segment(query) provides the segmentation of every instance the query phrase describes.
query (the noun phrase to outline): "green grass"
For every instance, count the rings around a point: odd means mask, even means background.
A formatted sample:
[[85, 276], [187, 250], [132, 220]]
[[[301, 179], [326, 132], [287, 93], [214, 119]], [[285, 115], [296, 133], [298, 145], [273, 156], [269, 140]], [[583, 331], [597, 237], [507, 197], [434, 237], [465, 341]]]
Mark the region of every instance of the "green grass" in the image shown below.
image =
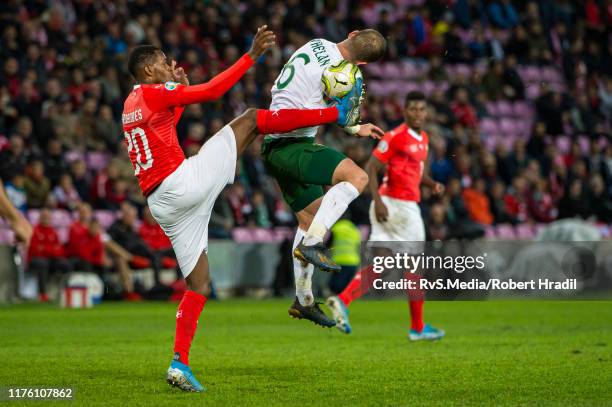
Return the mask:
[[[303, 321], [292, 320], [285, 314], [289, 301], [236, 301], [208, 302], [201, 319], [190, 358], [195, 373], [209, 390], [203, 394], [186, 394], [168, 387], [164, 381], [165, 371], [171, 358], [176, 304], [138, 304], [108, 303], [90, 310], [61, 310], [53, 306], [23, 305], [0, 309], [0, 386], [76, 387], [76, 405], [158, 406], [179, 405], [379, 406], [384, 405], [612, 405], [612, 302], [520, 302], [516, 301], [480, 302], [431, 302], [426, 305], [426, 320], [447, 331], [447, 338], [435, 343], [409, 343], [406, 338], [407, 306], [403, 301], [357, 301], [351, 308], [354, 333], [346, 336], [335, 330], [325, 330]], [[45, 401], [31, 404], [58, 404], [67, 403]]]

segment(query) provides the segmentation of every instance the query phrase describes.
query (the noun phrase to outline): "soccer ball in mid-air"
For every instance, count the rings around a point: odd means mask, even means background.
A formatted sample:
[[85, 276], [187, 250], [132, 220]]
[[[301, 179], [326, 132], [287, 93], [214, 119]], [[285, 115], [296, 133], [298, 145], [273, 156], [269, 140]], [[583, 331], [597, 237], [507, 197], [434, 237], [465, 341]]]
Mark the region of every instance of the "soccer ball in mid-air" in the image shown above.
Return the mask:
[[346, 60], [343, 60], [335, 64], [331, 65], [324, 70], [321, 80], [323, 87], [324, 94], [329, 98], [340, 98], [346, 95], [355, 85], [357, 79], [362, 78], [362, 74], [358, 66]]

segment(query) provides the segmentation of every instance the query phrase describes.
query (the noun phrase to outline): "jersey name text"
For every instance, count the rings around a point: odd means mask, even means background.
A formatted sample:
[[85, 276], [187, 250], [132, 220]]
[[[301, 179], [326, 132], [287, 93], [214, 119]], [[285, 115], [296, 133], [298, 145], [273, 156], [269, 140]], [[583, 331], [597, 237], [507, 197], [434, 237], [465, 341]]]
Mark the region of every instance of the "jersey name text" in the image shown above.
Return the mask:
[[137, 109], [135, 110], [127, 113], [123, 113], [122, 116], [122, 121], [124, 125], [142, 120], [142, 113], [141, 109]]

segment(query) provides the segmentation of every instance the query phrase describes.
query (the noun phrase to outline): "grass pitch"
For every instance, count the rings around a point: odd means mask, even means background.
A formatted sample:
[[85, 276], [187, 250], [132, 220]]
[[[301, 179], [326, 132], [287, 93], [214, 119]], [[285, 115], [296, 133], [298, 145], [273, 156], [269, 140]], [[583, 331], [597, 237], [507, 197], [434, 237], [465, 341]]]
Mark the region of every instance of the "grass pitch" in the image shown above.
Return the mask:
[[[75, 405], [95, 406], [246, 405], [319, 406], [374, 405], [612, 405], [612, 302], [517, 302], [513, 301], [467, 302], [431, 302], [426, 304], [426, 321], [447, 331], [447, 338], [435, 343], [409, 343], [406, 337], [408, 312], [406, 303], [401, 301], [357, 301], [350, 307], [354, 333], [350, 335], [317, 327], [308, 322], [289, 319], [286, 312], [291, 300], [256, 301], [234, 300], [208, 303], [201, 318], [190, 358], [193, 370], [209, 391], [202, 394], [187, 394], [168, 386], [163, 379], [172, 355], [176, 304], [156, 303], [129, 304], [107, 303], [90, 310], [62, 310], [51, 305], [22, 305], [0, 309], [0, 386], [75, 387]], [[67, 401], [37, 401], [29, 404], [63, 404]], [[12, 401], [5, 404], [18, 406], [26, 403]]]

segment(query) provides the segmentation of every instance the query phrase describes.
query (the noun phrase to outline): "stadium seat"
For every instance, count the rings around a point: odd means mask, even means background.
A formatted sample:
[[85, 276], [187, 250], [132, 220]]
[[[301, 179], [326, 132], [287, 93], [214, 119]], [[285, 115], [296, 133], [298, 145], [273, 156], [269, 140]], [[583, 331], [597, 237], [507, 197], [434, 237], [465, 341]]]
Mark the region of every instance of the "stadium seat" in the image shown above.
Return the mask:
[[88, 153], [86, 157], [86, 163], [89, 168], [95, 171], [101, 171], [107, 167], [110, 161], [110, 157], [108, 154], [101, 152], [94, 151]]
[[532, 85], [534, 84], [526, 86], [526, 91], [525, 93], [527, 98], [532, 100], [537, 99], [540, 94], [540, 87], [537, 85]]
[[578, 142], [580, 146], [582, 153], [587, 154], [589, 154], [588, 153], [590, 149], [590, 141], [589, 137], [584, 135], [580, 135], [579, 137], [578, 135]]
[[522, 223], [524, 224], [520, 224], [515, 227], [515, 233], [517, 238], [519, 239], [530, 240], [534, 238], [535, 237], [535, 233], [534, 229], [532, 225], [527, 223]]
[[502, 116], [509, 117], [513, 115], [513, 108], [509, 101], [500, 100], [497, 104], [497, 110], [500, 116]]
[[367, 74], [373, 77], [378, 78], [382, 77], [382, 64], [367, 64], [364, 70]]
[[240, 243], [250, 243], [254, 241], [252, 234], [250, 229], [246, 228], [238, 227], [240, 228], [234, 228], [232, 231], [232, 238], [235, 242]]
[[370, 94], [374, 96], [383, 96], [385, 88], [384, 87], [384, 82], [380, 80], [371, 80], [367, 85], [366, 91]]
[[570, 138], [567, 136], [558, 136], [554, 138], [556, 146], [559, 151], [559, 153], [564, 154], [568, 153], [570, 149], [571, 143]]
[[401, 65], [391, 62], [387, 62], [389, 63], [384, 63], [382, 66], [382, 77], [388, 79], [401, 79], [403, 71]]
[[76, 150], [70, 150], [65, 153], [64, 156], [67, 162], [72, 162], [77, 160], [81, 160], [85, 161], [85, 156], [83, 152]]
[[501, 240], [514, 240], [516, 239], [516, 235], [513, 226], [509, 224], [500, 224], [496, 226], [496, 233], [497, 237]]
[[402, 63], [402, 74], [403, 78], [410, 79], [417, 77], [419, 75], [419, 71], [417, 65], [411, 62], [407, 61]]
[[255, 242], [264, 243], [269, 243], [276, 242], [276, 237], [272, 230], [264, 228], [254, 228], [252, 231], [252, 236]]
[[0, 244], [7, 245], [12, 245], [14, 242], [14, 235], [13, 231], [7, 228], [0, 228]]
[[273, 229], [276, 237], [276, 241], [281, 242], [285, 240], [289, 240], [293, 241], [295, 234], [295, 230], [294, 228], [284, 227], [277, 227]]
[[489, 135], [496, 134], [500, 133], [500, 128], [498, 125], [498, 121], [493, 118], [485, 118], [481, 120], [480, 125], [480, 129], [484, 134]]
[[68, 228], [73, 222], [73, 218], [71, 212], [61, 209], [56, 209], [51, 212], [51, 225], [55, 228]]
[[95, 210], [94, 215], [95, 219], [99, 222], [101, 227], [105, 230], [109, 228], [116, 219], [116, 215], [113, 211], [105, 210]]
[[498, 106], [497, 103], [493, 102], [487, 102], [485, 105], [486, 110], [489, 116], [495, 117], [499, 116]]
[[516, 101], [512, 106], [512, 115], [521, 118], [528, 117], [532, 117], [533, 115], [533, 111], [526, 102], [518, 101]]
[[40, 215], [40, 210], [36, 209], [31, 209], [27, 211], [26, 216], [26, 217], [31, 224], [34, 225], [38, 224]]
[[491, 240], [495, 240], [496, 239], [495, 228], [492, 226], [486, 226], [485, 231], [485, 239]]

